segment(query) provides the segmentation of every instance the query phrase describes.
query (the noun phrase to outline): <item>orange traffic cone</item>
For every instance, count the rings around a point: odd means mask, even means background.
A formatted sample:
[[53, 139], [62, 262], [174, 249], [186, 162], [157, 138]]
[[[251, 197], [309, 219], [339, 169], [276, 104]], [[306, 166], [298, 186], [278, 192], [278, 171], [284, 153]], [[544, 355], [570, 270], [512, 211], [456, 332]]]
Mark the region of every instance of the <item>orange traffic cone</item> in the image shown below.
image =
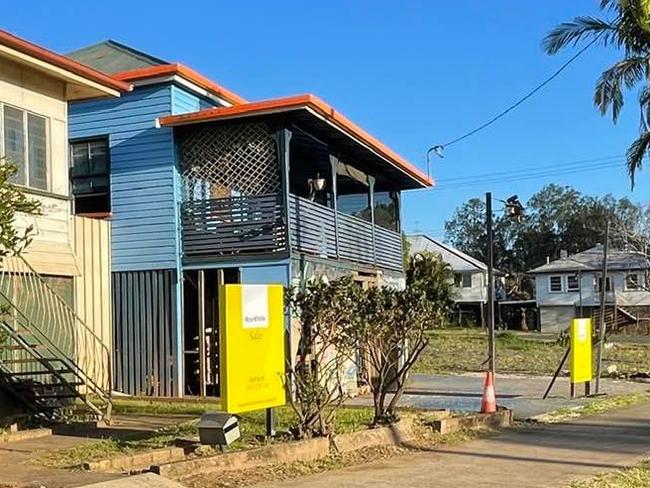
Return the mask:
[[496, 398], [494, 384], [494, 377], [493, 372], [489, 371], [486, 373], [486, 377], [484, 385], [484, 390], [481, 402], [481, 406], [480, 413], [493, 413], [497, 411]]

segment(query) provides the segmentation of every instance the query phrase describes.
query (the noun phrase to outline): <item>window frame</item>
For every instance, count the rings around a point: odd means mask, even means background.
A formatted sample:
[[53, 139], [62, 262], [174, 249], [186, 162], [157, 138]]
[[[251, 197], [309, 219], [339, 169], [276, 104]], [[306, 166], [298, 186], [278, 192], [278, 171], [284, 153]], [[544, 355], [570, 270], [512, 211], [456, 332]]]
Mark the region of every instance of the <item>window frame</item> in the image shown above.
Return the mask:
[[[552, 275], [548, 275], [548, 292], [551, 293], [564, 293], [565, 291], [565, 281], [563, 276], [561, 275], [556, 274]], [[553, 290], [553, 278], [559, 278], [559, 282], [560, 288], [559, 290]]]
[[[594, 281], [593, 292], [600, 293], [602, 289], [602, 275], [594, 275]], [[609, 293], [613, 292], [613, 282], [611, 274], [607, 274], [605, 282], [605, 293]]]
[[454, 272], [454, 287], [460, 289], [466, 289], [472, 287], [472, 273], [466, 272], [462, 272]]
[[461, 282], [462, 288], [471, 288], [472, 286], [472, 273], [467, 272], [463, 273], [462, 272]]
[[[18, 183], [12, 182], [11, 184], [30, 190], [48, 193], [52, 192], [51, 137], [51, 118], [25, 108], [2, 101], [0, 101], [0, 156], [6, 156], [5, 125], [5, 107], [9, 107], [22, 113], [23, 145], [23, 157], [24, 183]], [[45, 123], [45, 164], [46, 178], [45, 176], [46, 187], [42, 188], [31, 185], [30, 178], [30, 172], [29, 119], [29, 115], [42, 119]]]
[[[70, 195], [72, 203], [72, 210], [75, 215], [102, 217], [110, 216], [112, 209], [111, 186], [111, 165], [110, 138], [110, 134], [103, 134], [72, 139], [68, 139], [69, 161], [69, 175]], [[106, 194], [108, 203], [108, 210], [99, 212], [78, 212], [76, 206], [77, 197], [74, 191], [73, 182], [73, 178], [90, 178], [93, 176], [101, 176], [90, 174], [86, 176], [73, 176], [74, 163], [73, 150], [73, 145], [78, 144], [87, 144], [101, 140], [105, 146], [106, 169], [107, 185], [107, 190]]]
[[[566, 291], [569, 292], [576, 292], [580, 291], [581, 283], [578, 275], [567, 275], [566, 278]], [[576, 286], [574, 287], [570, 287], [569, 282], [570, 277], [571, 278], [575, 278], [576, 282]]]
[[[636, 272], [631, 272], [633, 273], [626, 273], [625, 277], [624, 278], [624, 291], [638, 291], [642, 290], [640, 277], [641, 277], [640, 273]], [[631, 288], [628, 284], [628, 278], [632, 276], [636, 277], [636, 284], [632, 287]]]

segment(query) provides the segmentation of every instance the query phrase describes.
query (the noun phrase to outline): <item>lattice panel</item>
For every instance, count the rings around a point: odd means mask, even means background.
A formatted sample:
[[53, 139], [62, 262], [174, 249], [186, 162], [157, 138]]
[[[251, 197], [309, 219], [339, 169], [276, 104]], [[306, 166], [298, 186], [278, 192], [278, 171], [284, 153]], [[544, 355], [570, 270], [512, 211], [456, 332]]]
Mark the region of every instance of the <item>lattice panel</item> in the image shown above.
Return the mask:
[[280, 175], [275, 142], [267, 126], [263, 124], [244, 124], [230, 126], [206, 127], [199, 129], [190, 129], [182, 136], [180, 148], [181, 154], [184, 200], [199, 200], [237, 196], [252, 196], [279, 192], [281, 188]]

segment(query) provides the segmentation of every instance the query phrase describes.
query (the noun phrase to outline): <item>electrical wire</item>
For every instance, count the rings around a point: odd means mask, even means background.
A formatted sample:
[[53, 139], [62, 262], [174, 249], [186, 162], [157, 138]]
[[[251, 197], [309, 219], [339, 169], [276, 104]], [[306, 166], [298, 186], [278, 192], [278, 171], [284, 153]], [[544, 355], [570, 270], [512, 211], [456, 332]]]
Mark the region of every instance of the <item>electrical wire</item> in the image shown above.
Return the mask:
[[463, 188], [467, 188], [477, 186], [482, 186], [486, 184], [495, 185], [506, 183], [512, 183], [522, 181], [526, 181], [573, 174], [603, 170], [618, 167], [626, 167], [625, 161], [614, 162], [610, 162], [598, 165], [593, 165], [587, 168], [569, 168], [565, 170], [560, 170], [546, 171], [515, 176], [511, 177], [490, 179], [484, 179], [464, 182], [457, 184], [449, 184], [449, 186], [436, 187], [436, 191], [454, 190]]
[[563, 64], [551, 75], [529, 92], [514, 103], [490, 119], [486, 122], [464, 134], [444, 144], [438, 146], [444, 149], [472, 136], [490, 126], [525, 102], [562, 73], [565, 69], [600, 39], [604, 32], [601, 32], [591, 41], [570, 58]]
[[483, 180], [487, 178], [492, 178], [502, 176], [512, 176], [514, 171], [518, 174], [524, 174], [532, 171], [549, 170], [554, 168], [581, 167], [590, 167], [595, 163], [619, 161], [625, 156], [618, 155], [614, 156], [610, 156], [562, 162], [545, 165], [535, 164], [527, 164], [515, 169], [503, 171], [448, 178], [442, 178], [436, 180], [438, 184], [459, 183], [469, 180]]

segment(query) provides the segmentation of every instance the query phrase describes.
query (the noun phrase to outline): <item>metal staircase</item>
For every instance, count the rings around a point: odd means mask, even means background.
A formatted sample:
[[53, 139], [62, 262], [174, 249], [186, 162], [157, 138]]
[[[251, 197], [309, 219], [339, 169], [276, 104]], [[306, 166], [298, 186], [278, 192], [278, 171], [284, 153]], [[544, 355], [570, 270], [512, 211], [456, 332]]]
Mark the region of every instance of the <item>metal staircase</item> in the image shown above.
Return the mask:
[[111, 407], [111, 356], [108, 348], [87, 324], [83, 322], [70, 306], [29, 264], [24, 258], [17, 256], [3, 260], [0, 272], [0, 386], [11, 393], [31, 410], [34, 418], [45, 421], [58, 421], [66, 419], [72, 414], [110, 421]]

